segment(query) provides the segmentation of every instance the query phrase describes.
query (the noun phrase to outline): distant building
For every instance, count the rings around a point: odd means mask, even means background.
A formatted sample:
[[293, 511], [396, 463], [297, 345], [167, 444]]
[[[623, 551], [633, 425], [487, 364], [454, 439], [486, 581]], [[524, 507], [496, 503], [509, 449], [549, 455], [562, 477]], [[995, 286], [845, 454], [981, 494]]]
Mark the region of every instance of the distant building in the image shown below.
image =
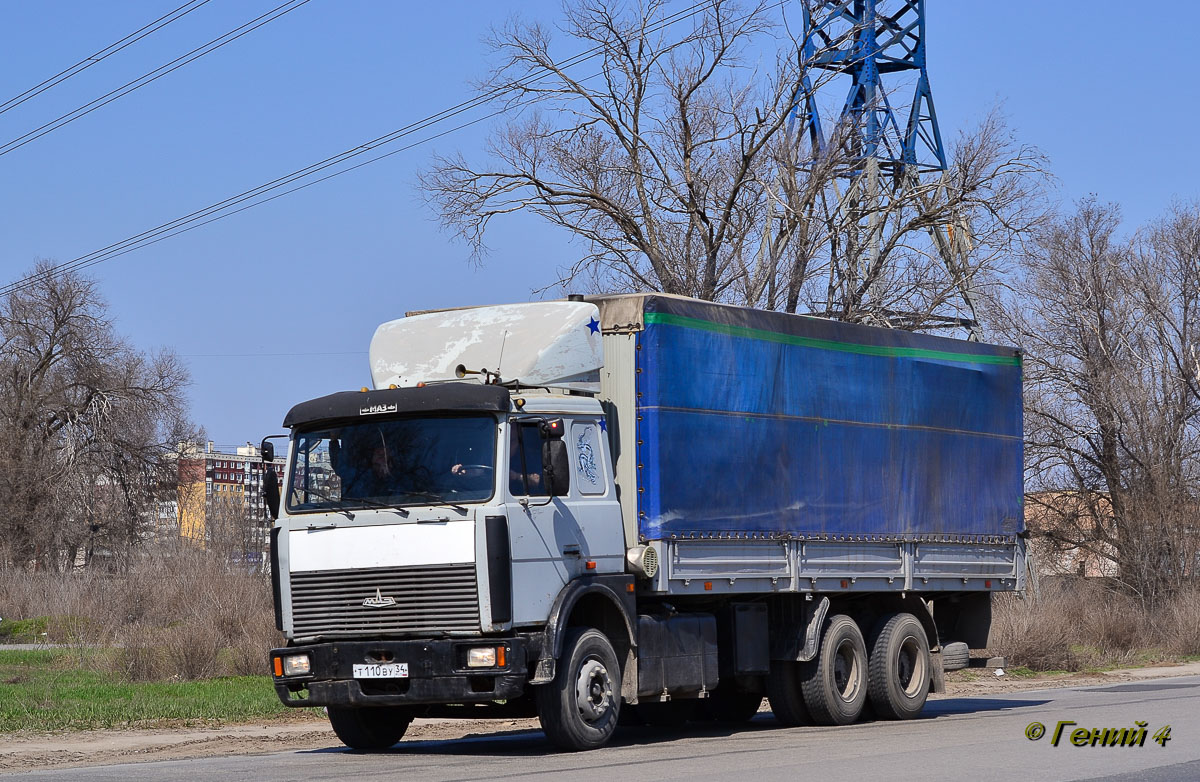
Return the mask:
[[[198, 445], [183, 448], [179, 458], [179, 477], [178, 500], [172, 504], [179, 535], [203, 547], [227, 549], [234, 554], [256, 559], [266, 548], [266, 538], [270, 523], [267, 517], [262, 485], [266, 469], [258, 447], [248, 443], [231, 454], [215, 450], [210, 440], [202, 451]], [[274, 460], [277, 475], [282, 479], [285, 461], [282, 457]]]
[[[1104, 535], [1105, 525], [1110, 525], [1111, 511], [1106, 493], [1085, 494], [1077, 491], [1047, 491], [1028, 494], [1025, 501], [1025, 524], [1030, 533], [1029, 550], [1035, 567], [1041, 576], [1080, 576], [1090, 578], [1113, 578], [1119, 575], [1119, 569], [1115, 562], [1115, 551]], [[1095, 518], [1097, 510], [1102, 518]]]

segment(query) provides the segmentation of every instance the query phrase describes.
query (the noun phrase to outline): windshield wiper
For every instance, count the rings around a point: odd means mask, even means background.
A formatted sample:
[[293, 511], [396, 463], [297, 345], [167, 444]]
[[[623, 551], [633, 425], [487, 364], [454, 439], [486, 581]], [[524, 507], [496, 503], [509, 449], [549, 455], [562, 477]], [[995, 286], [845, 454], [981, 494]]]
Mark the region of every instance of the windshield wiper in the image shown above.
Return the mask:
[[434, 492], [421, 490], [405, 490], [404, 494], [412, 496], [424, 497], [439, 503], [444, 504], [461, 512], [468, 512], [466, 507], [450, 501], [441, 495]]
[[405, 517], [410, 514], [406, 509], [365, 498], [343, 496], [340, 500], [318, 490], [310, 488], [305, 490], [309, 494], [314, 495], [323, 500], [335, 504], [330, 509], [343, 514], [351, 521], [355, 518], [353, 512], [341, 506], [348, 500], [358, 502], [372, 508], [394, 511]]
[[404, 516], [409, 515], [409, 511], [402, 507], [392, 505], [367, 498], [348, 496], [343, 496], [342, 501], [348, 501], [360, 502], [370, 508], [388, 510], [394, 511]]
[[337, 503], [329, 509], [344, 514], [350, 520], [354, 520], [354, 514], [347, 509], [340, 507], [341, 500], [336, 499], [331, 496], [320, 491], [309, 487], [302, 490], [307, 494], [315, 496], [319, 499], [331, 503]]

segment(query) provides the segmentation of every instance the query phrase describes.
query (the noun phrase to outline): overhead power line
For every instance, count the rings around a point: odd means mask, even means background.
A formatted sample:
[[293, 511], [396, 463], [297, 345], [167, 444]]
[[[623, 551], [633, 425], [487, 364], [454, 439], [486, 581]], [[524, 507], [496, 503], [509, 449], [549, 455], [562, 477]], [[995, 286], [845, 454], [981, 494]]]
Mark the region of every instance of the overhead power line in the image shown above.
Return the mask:
[[[526, 86], [530, 86], [550, 75], [549, 68], [540, 73], [531, 74], [511, 85], [499, 87], [413, 122], [387, 134], [178, 218], [71, 260], [12, 282], [0, 288], [0, 297], [31, 286], [43, 279], [92, 266], [230, 216], [348, 172], [520, 107], [536, 102], [536, 97], [510, 105], [422, 138], [404, 146], [309, 181], [297, 184], [308, 177], [446, 121]], [[712, 0], [702, 0], [686, 8], [668, 15], [646, 29], [647, 33], [657, 32], [674, 23], [695, 15], [701, 7], [711, 5]], [[557, 64], [560, 69], [573, 67], [598, 56], [605, 47], [598, 45]], [[777, 0], [761, 10], [768, 10], [782, 6], [787, 0]]]
[[264, 14], [117, 88], [47, 123], [1, 145], [0, 156], [7, 154], [80, 118], [226, 45], [310, 2], [310, 0], [289, 0]]
[[[13, 282], [0, 289], [0, 297], [29, 286], [40, 280], [68, 271], [80, 270], [237, 213], [355, 169], [503, 113], [511, 107], [506, 107], [345, 169], [248, 204], [246, 202], [285, 187], [307, 177], [483, 105], [503, 95], [533, 84], [549, 75], [548, 69], [542, 73], [532, 74], [510, 86], [499, 87], [418, 120], [389, 133], [313, 164], [108, 246]], [[656, 32], [680, 20], [694, 15], [700, 8], [711, 4], [711, 0], [702, 1], [667, 16], [648, 28], [646, 32]], [[560, 68], [572, 67], [595, 57], [604, 50], [601, 44], [559, 63]], [[770, 7], [779, 7], [785, 0], [779, 0]], [[237, 209], [231, 207], [246, 204]]]
[[0, 115], [63, 82], [166, 26], [208, 3], [211, 0], [190, 0], [159, 18], [36, 85], [0, 104]]
[[[129, 246], [115, 249], [98, 257], [71, 266], [68, 271], [83, 269], [146, 247], [237, 214], [371, 164], [500, 115], [513, 108], [524, 107], [538, 101], [535, 97], [513, 105], [470, 120], [425, 137], [406, 145], [298, 185], [249, 202], [235, 209], [225, 210], [239, 202], [233, 202], [208, 214], [214, 215], [204, 219], [205, 214], [184, 222], [173, 230], [168, 228], [162, 233], [153, 228], [150, 235]], [[586, 82], [602, 74], [598, 72], [578, 81]], [[44, 273], [52, 276], [60, 272], [57, 267]], [[0, 289], [0, 297], [8, 294], [9, 288]], [[284, 182], [277, 186], [281, 187], [289, 183]], [[38, 279], [36, 275], [29, 279]], [[270, 188], [262, 193], [270, 192]]]

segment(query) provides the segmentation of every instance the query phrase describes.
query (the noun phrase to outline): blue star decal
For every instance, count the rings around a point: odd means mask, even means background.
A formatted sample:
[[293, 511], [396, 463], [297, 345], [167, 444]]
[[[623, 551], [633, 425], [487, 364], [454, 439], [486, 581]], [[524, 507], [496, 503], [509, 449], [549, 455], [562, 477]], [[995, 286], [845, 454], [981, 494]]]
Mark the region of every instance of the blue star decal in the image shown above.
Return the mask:
[[600, 325], [598, 321], [594, 317], [589, 320], [587, 325], [590, 330], [590, 333], [599, 333], [600, 329]]
[[607, 432], [607, 428], [606, 419], [603, 418], [599, 420], [599, 426], [602, 432]]

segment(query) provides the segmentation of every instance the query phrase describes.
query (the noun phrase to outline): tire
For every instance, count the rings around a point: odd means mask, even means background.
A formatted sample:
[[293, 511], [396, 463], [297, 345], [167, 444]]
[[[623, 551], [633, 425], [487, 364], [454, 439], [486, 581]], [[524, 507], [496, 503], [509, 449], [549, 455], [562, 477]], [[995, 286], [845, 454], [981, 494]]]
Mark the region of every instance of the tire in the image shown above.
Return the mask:
[[868, 697], [876, 715], [881, 719], [912, 719], [918, 716], [924, 707], [930, 689], [931, 665], [928, 638], [919, 620], [911, 613], [898, 613], [882, 618], [874, 630], [868, 664]]
[[867, 675], [868, 659], [864, 638], [855, 621], [847, 615], [835, 615], [826, 621], [818, 658], [801, 666], [801, 688], [805, 704], [814, 723], [822, 725], [851, 725], [862, 715], [867, 696]]
[[701, 713], [710, 720], [725, 724], [740, 724], [750, 721], [759, 711], [763, 698], [762, 694], [719, 687], [712, 692], [709, 698], [702, 702]]
[[400, 709], [385, 707], [358, 708], [354, 707], [337, 707], [329, 706], [328, 714], [332, 728], [344, 745], [353, 749], [367, 751], [377, 751], [389, 748], [395, 744], [402, 738], [413, 718], [408, 712]]
[[601, 746], [609, 740], [617, 726], [621, 701], [620, 688], [621, 672], [616, 654], [609, 640], [600, 631], [589, 628], [571, 628], [564, 641], [563, 652], [553, 681], [534, 689], [539, 721], [549, 741], [560, 750], [573, 751], [593, 749]]
[[943, 645], [942, 652], [943, 670], [950, 671], [966, 668], [969, 666], [970, 656], [969, 648], [965, 642], [953, 642]]
[[767, 697], [771, 708], [777, 720], [783, 725], [789, 727], [808, 725], [812, 723], [801, 689], [801, 663], [790, 661], [776, 661], [772, 660], [767, 681]]

